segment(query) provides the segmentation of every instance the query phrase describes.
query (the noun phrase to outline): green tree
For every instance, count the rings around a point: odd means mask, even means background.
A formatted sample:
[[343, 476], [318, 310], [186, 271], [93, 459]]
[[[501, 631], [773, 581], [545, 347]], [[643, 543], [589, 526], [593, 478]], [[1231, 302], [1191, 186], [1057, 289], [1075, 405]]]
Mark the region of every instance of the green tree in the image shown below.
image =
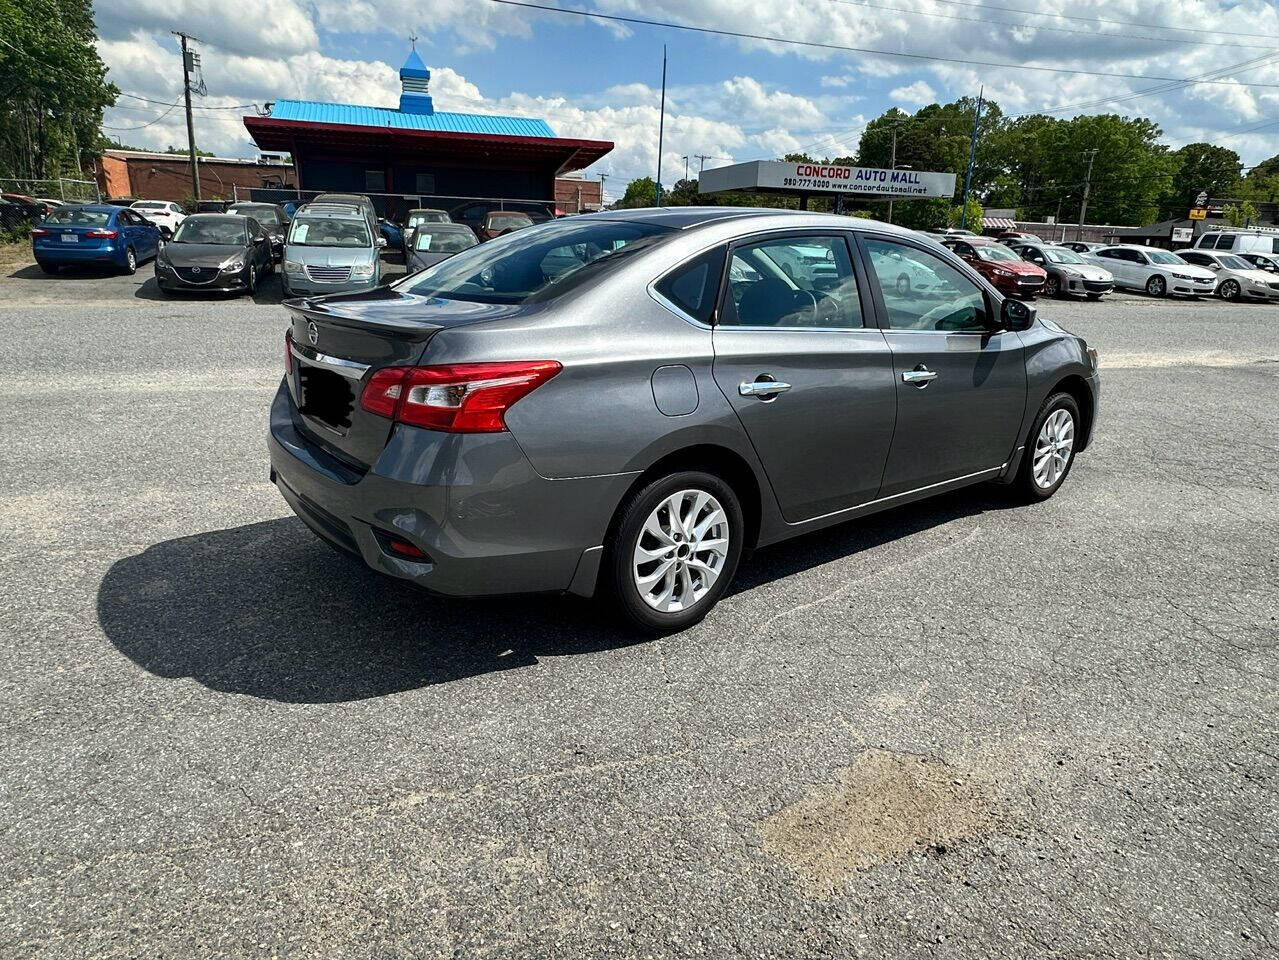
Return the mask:
[[1246, 227], [1258, 224], [1258, 211], [1252, 202], [1245, 200], [1240, 203], [1226, 205], [1223, 212], [1224, 218], [1231, 227]]
[[620, 208], [629, 208], [652, 207], [656, 205], [656, 184], [652, 177], [641, 177], [629, 182], [623, 197], [616, 205]]
[[698, 181], [694, 179], [681, 179], [676, 182], [669, 191], [664, 192], [663, 199], [663, 204], [672, 206], [691, 205], [697, 205], [703, 202], [701, 196], [698, 192]]
[[90, 0], [0, 0], [0, 82], [0, 176], [40, 179], [78, 173], [100, 150], [100, 127], [103, 110], [114, 103], [119, 90], [106, 80], [106, 69], [95, 49], [96, 32]]
[[963, 226], [975, 232], [980, 232], [983, 215], [983, 209], [976, 199], [970, 197], [965, 204], [957, 204], [949, 207], [946, 225], [952, 227], [958, 227]]
[[1169, 189], [1161, 199], [1160, 219], [1184, 218], [1198, 193], [1205, 190], [1210, 197], [1227, 197], [1236, 194], [1243, 166], [1240, 156], [1233, 150], [1207, 143], [1190, 143], [1168, 155], [1175, 164]]

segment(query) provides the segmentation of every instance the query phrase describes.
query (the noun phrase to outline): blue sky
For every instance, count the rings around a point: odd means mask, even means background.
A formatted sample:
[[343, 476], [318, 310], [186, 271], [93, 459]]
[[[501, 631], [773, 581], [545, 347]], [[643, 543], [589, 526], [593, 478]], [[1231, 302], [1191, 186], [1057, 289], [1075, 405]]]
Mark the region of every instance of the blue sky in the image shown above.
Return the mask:
[[[1125, 95], [1157, 85], [1154, 81], [916, 61], [722, 38], [673, 30], [612, 24], [497, 5], [489, 0], [272, 0], [269, 16], [245, 16], [243, 0], [112, 0], [98, 3], [99, 47], [113, 80], [128, 94], [105, 120], [112, 134], [143, 147], [184, 143], [181, 111], [163, 112], [180, 94], [180, 68], [172, 28], [199, 35], [209, 93], [196, 113], [199, 145], [225, 155], [252, 155], [253, 147], [233, 106], [290, 97], [394, 106], [398, 93], [396, 70], [408, 52], [410, 33], [431, 70], [436, 109], [542, 116], [562, 135], [614, 140], [618, 147], [589, 174], [609, 174], [608, 193], [619, 194], [630, 177], [653, 174], [657, 160], [656, 140], [662, 44], [669, 50], [667, 125], [662, 177], [668, 184], [683, 171], [682, 154], [710, 154], [709, 164], [776, 156], [798, 148], [829, 156], [853, 152], [864, 123], [893, 105], [906, 110], [976, 92], [981, 85], [1009, 114]], [[1253, 163], [1279, 151], [1279, 6], [1266, 0], [1075, 0], [1051, 4], [1038, 0], [975, 0], [761, 0], [699, 0], [566, 0], [564, 6], [879, 50], [1059, 67], [1074, 70], [1182, 78], [1262, 57], [1267, 59], [1219, 78], [1223, 82], [1182, 87], [1167, 93], [1087, 109], [1148, 116], [1162, 126], [1171, 146], [1200, 139], [1232, 147]], [[1015, 13], [1019, 10], [1060, 10], [1067, 18]]]

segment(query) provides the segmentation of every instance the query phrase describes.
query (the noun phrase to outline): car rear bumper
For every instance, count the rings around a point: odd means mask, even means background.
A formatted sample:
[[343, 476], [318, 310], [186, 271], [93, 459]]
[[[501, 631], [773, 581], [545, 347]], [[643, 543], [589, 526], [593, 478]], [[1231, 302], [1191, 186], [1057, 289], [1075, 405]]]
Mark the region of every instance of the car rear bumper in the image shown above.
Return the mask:
[[[362, 559], [371, 568], [447, 596], [475, 596], [570, 591], [589, 596], [594, 590], [604, 538], [614, 511], [635, 475], [625, 474], [551, 481], [538, 475], [510, 433], [450, 434], [398, 425], [383, 452], [370, 469], [361, 472], [328, 451], [307, 433], [286, 382], [282, 382], [272, 405], [268, 440], [272, 481], [297, 516], [319, 536]], [[427, 555], [415, 560], [394, 552], [389, 545], [393, 537], [408, 542]]]
[[116, 244], [96, 246], [73, 244], [63, 244], [41, 243], [33, 246], [33, 256], [39, 262], [52, 264], [123, 263], [126, 247]]

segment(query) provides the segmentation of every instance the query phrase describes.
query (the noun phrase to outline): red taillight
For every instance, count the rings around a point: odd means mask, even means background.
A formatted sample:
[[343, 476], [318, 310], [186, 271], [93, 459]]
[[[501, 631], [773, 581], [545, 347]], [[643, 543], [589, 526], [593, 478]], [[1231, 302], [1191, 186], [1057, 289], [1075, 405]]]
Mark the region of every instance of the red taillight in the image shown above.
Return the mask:
[[285, 347], [284, 351], [285, 367], [285, 373], [286, 377], [290, 375], [292, 371], [292, 332], [290, 328], [285, 331], [284, 341]]
[[52, 231], [44, 228], [34, 228], [30, 231], [32, 236], [46, 236], [50, 235]]
[[113, 229], [93, 229], [87, 231], [84, 236], [94, 238], [114, 238], [118, 235], [118, 231]]
[[519, 361], [510, 362], [460, 364], [422, 367], [387, 367], [376, 372], [363, 390], [360, 402], [365, 411], [411, 425], [448, 432], [501, 432], [506, 430], [504, 415], [516, 402], [560, 372], [562, 365], [555, 361]]

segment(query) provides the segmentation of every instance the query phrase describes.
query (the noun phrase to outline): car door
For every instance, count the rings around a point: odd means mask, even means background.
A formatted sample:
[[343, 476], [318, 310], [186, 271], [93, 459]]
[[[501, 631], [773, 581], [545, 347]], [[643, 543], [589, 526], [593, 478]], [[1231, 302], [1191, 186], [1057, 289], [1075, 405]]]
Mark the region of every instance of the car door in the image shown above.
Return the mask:
[[882, 333], [874, 325], [864, 292], [866, 282], [843, 231], [814, 230], [756, 235], [731, 245], [715, 317], [713, 376], [734, 409], [763, 466], [785, 520], [797, 523], [876, 499], [893, 433], [896, 401], [891, 357]]
[[[962, 478], [973, 479], [986, 472], [993, 476], [1008, 460], [1017, 445], [1026, 401], [1025, 351], [1020, 336], [1014, 331], [992, 330], [991, 319], [1000, 302], [962, 270], [926, 248], [898, 235], [858, 234], [884, 336], [891, 350], [897, 399], [897, 422], [879, 496], [888, 497]], [[882, 269], [894, 254], [914, 261], [938, 277], [934, 290], [899, 293], [893, 276]]]
[[1111, 248], [1096, 251], [1090, 256], [1092, 260], [1111, 272], [1117, 284], [1123, 286], [1130, 286], [1135, 282], [1130, 271], [1131, 266], [1124, 258], [1125, 251]]

